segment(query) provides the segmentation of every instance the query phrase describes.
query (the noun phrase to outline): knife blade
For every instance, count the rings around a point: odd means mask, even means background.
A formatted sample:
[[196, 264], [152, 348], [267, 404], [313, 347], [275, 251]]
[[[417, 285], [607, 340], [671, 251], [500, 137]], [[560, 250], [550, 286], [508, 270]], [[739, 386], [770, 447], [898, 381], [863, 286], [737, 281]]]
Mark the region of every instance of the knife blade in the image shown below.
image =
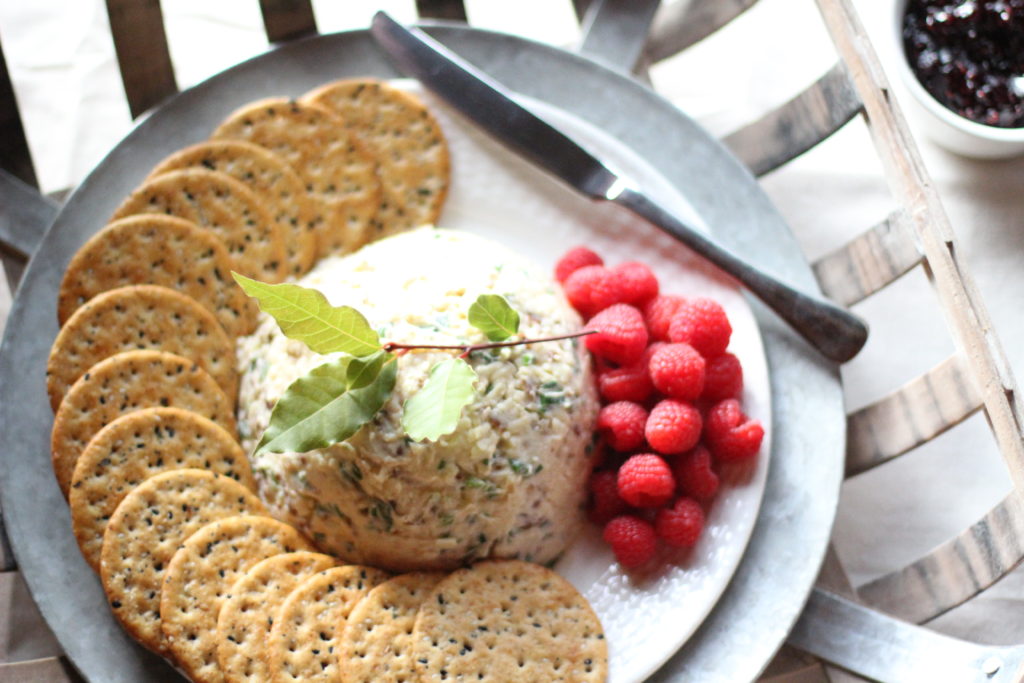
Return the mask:
[[428, 89], [512, 151], [524, 157], [584, 195], [596, 200], [611, 202], [623, 207], [663, 230], [739, 281], [823, 355], [836, 362], [844, 362], [855, 356], [867, 341], [867, 325], [855, 315], [829, 302], [800, 291], [764, 273], [736, 256], [712, 239], [681, 220], [648, 196], [630, 179], [617, 173], [571, 138], [516, 102], [508, 89], [418, 29], [404, 27], [380, 10], [373, 16], [371, 35], [401, 71], [417, 79]]

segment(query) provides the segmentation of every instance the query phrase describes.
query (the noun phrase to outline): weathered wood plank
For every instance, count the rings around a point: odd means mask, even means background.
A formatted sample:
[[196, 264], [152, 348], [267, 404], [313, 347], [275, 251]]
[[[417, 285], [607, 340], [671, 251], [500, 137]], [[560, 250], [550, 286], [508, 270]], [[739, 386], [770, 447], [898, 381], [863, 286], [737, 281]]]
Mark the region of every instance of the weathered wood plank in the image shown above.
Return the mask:
[[31, 186], [38, 188], [38, 184], [18, 106], [16, 97], [6, 64], [2, 48], [0, 48], [0, 132], [0, 169], [4, 170]]
[[137, 117], [178, 90], [171, 61], [159, 0], [106, 0], [111, 30], [127, 99], [132, 117]]
[[[37, 606], [22, 575], [17, 571], [0, 572], [0, 662], [27, 661], [63, 655], [63, 651]], [[4, 679], [0, 673], [0, 682]]]
[[775, 169], [812, 148], [851, 120], [861, 109], [860, 99], [852, 85], [844, 65], [840, 62], [806, 90], [761, 118], [727, 135], [722, 141], [758, 176]]
[[[759, 679], [759, 683], [820, 683], [827, 682], [828, 678], [824, 669], [824, 665], [819, 662], [808, 663], [792, 662], [793, 668], [775, 670], [771, 668]], [[784, 651], [789, 648], [784, 647], [778, 657], [785, 657], [788, 653]]]
[[921, 262], [923, 257], [917, 245], [910, 217], [906, 211], [898, 209], [880, 223], [869, 229], [842, 247], [818, 259], [812, 266], [824, 294], [835, 302], [847, 307], [883, 288]]
[[582, 38], [578, 49], [580, 53], [628, 73], [638, 69], [648, 36], [652, 19], [659, 5], [660, 0], [594, 0], [589, 6], [581, 22]]
[[988, 587], [1016, 566], [1024, 556], [1024, 506], [1018, 493], [1012, 493], [975, 524], [921, 558], [900, 569], [873, 580], [857, 589], [858, 596], [867, 604], [899, 618], [917, 623], [925, 622], [962, 603]]
[[820, 573], [815, 586], [850, 599], [856, 599], [856, 594], [834, 546], [830, 543], [827, 549]]
[[817, 0], [818, 7], [863, 104], [868, 127], [894, 198], [902, 208], [914, 217], [915, 237], [925, 256], [925, 265], [944, 312], [954, 340], [981, 393], [988, 419], [1017, 491], [1024, 491], [1024, 403], [985, 306], [966, 265], [962, 262], [953, 231], [897, 103], [890, 96], [889, 84], [850, 0]]
[[467, 18], [465, 7], [462, 0], [416, 0], [417, 12], [421, 18], [430, 19], [440, 19], [460, 21], [466, 22]]
[[982, 407], [981, 393], [975, 384], [968, 365], [959, 354], [955, 354], [938, 365], [887, 396], [853, 413], [848, 417], [846, 467], [846, 476], [852, 476], [872, 468], [904, 453], [928, 441], [964, 420]]
[[266, 34], [269, 42], [274, 43], [290, 40], [317, 33], [317, 28], [311, 0], [260, 0], [260, 7]]
[[48, 658], [10, 664], [0, 664], [0, 680], [4, 683], [38, 683], [44, 681], [48, 683], [84, 683], [84, 680], [62, 656], [61, 658]]
[[[647, 56], [653, 62], [660, 61], [680, 52], [722, 27], [734, 18], [755, 4], [757, 0], [693, 0], [689, 3], [683, 2], [665, 3], [654, 18], [647, 48]], [[580, 0], [574, 0], [578, 6], [585, 3]], [[583, 13], [577, 10], [581, 17]]]

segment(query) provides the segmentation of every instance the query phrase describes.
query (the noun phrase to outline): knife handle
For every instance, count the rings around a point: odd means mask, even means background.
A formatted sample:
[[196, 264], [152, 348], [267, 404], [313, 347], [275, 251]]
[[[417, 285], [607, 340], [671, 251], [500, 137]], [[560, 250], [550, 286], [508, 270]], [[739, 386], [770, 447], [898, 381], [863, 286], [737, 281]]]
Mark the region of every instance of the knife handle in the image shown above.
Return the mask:
[[814, 347], [830, 360], [841, 363], [853, 358], [865, 344], [868, 334], [866, 323], [850, 312], [823, 299], [811, 296], [787, 285], [746, 263], [706, 236], [687, 225], [643, 193], [627, 187], [620, 187], [616, 193], [609, 193], [608, 200], [633, 212], [669, 234], [739, 281]]

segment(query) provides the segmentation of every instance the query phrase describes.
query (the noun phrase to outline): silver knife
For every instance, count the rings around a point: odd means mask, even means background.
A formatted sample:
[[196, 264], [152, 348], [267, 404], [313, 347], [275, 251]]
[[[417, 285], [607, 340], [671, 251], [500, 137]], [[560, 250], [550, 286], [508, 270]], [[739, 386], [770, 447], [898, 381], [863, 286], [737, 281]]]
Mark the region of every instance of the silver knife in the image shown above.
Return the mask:
[[637, 185], [623, 175], [617, 174], [572, 139], [514, 101], [506, 88], [462, 59], [418, 29], [404, 27], [380, 10], [374, 17], [370, 33], [402, 71], [418, 79], [423, 85], [507, 147], [592, 199], [611, 202], [623, 207], [663, 230], [739, 281], [827, 358], [842, 363], [855, 356], [866, 342], [868, 331], [865, 323], [850, 312], [824, 300], [799, 291], [769, 276], [743, 261], [713, 240], [685, 223], [643, 193]]

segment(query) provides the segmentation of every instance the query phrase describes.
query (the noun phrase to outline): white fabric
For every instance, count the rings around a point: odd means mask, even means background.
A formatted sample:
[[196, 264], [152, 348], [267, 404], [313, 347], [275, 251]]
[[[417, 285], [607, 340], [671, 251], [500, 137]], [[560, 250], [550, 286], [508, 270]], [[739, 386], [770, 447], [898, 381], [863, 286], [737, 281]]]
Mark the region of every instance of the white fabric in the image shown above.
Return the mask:
[[[43, 191], [61, 190], [76, 183], [130, 127], [102, 0], [35, 0], [0, 3], [0, 34]], [[845, 484], [835, 534], [840, 556], [857, 584], [905, 564], [974, 521], [1010, 490], [1010, 481], [981, 415], [908, 456]], [[778, 105], [823, 74], [836, 60], [834, 49], [811, 0], [762, 0], [730, 26], [680, 56], [658, 65], [652, 75], [657, 90], [720, 135]], [[1024, 324], [1018, 303], [1024, 298], [1022, 207], [1024, 160], [978, 162], [953, 156], [925, 139], [918, 143], [959, 238], [960, 253], [976, 280], [1013, 367], [1024, 362]], [[859, 119], [818, 148], [764, 179], [764, 185], [812, 258], [831, 250], [887, 215], [893, 206], [865, 126]], [[872, 322], [872, 337], [863, 353], [843, 369], [849, 407], [860, 407], [928, 369], [954, 351], [940, 309], [921, 268], [856, 308]], [[190, 85], [266, 47], [256, 0], [164, 0], [163, 9], [180, 87]], [[473, 0], [467, 3], [471, 24], [519, 33], [558, 45], [573, 45], [580, 36], [569, 1], [523, 0], [513, 3]], [[1019, 608], [1024, 580], [1018, 572], [972, 603], [938, 620], [936, 626], [950, 633], [987, 642], [1024, 642], [1024, 610]], [[414, 1], [323, 0], [314, 4], [322, 32], [367, 26], [372, 12], [380, 6], [404, 21], [415, 17]], [[893, 59], [890, 2], [854, 1], [885, 60]], [[10, 294], [0, 283], [0, 326], [9, 306]]]

